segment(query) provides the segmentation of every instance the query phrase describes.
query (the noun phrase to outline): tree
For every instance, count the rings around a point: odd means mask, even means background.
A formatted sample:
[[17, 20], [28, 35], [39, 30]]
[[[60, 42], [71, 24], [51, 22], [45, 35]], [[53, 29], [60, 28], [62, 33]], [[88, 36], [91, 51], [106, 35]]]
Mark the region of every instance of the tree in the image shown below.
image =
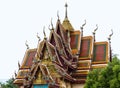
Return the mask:
[[99, 69], [95, 69], [90, 72], [89, 73], [87, 77], [86, 84], [85, 83], [85, 88], [120, 88], [120, 60], [116, 57], [118, 56], [114, 56], [112, 62], [109, 62], [107, 67], [105, 68]]
[[17, 86], [13, 84], [14, 79], [12, 78], [11, 78], [7, 81], [5, 82], [7, 83], [0, 83], [1, 87], [2, 88], [19, 88]]

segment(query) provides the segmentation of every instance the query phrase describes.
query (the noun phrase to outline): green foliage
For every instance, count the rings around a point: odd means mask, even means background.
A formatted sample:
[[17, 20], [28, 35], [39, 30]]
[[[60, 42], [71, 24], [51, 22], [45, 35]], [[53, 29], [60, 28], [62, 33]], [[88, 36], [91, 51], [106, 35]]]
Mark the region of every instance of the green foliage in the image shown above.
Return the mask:
[[120, 88], [120, 60], [115, 56], [114, 55], [112, 62], [109, 62], [107, 67], [105, 68], [99, 69], [95, 69], [90, 72], [89, 73], [87, 77], [86, 83], [84, 88]]
[[14, 79], [12, 78], [7, 81], [5, 82], [7, 83], [0, 83], [1, 87], [2, 88], [19, 88], [17, 86], [13, 84]]

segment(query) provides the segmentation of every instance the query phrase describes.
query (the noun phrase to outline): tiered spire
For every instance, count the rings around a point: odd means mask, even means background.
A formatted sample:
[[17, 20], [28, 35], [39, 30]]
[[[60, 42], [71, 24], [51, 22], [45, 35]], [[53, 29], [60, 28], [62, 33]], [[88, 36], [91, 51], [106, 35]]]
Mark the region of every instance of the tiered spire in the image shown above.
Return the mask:
[[68, 19], [68, 15], [67, 10], [68, 6], [66, 2], [65, 7], [65, 18], [62, 24], [65, 29], [66, 30], [71, 31], [75, 30], [74, 29]]

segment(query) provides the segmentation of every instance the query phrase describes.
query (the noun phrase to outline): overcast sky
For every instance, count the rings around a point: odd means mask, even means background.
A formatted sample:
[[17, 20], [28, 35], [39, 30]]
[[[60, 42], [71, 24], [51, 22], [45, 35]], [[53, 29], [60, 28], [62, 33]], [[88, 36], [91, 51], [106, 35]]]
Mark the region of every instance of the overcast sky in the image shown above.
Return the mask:
[[[47, 36], [49, 36], [49, 32], [48, 27], [50, 24], [51, 18], [53, 18], [53, 23], [55, 28], [56, 24], [57, 18], [57, 11], [59, 11], [59, 14], [61, 22], [63, 21], [65, 15], [64, 14], [65, 10], [64, 5], [66, 1], [64, 0], [0, 0], [0, 79], [7, 79], [13, 76], [14, 74], [15, 69], [17, 73], [18, 69], [18, 61], [20, 61], [21, 62], [24, 56], [26, 50], [25, 41], [27, 40], [30, 47], [30, 48], [34, 48], [37, 47], [37, 42], [38, 40], [36, 36], [37, 32], [38, 32], [41, 38], [42, 40], [43, 38], [43, 26], [47, 27], [45, 29]], [[68, 17], [75, 30], [80, 30], [80, 26], [83, 24], [85, 19], [86, 19], [87, 23], [85, 27], [84, 28], [84, 36], [88, 35], [92, 35], [92, 33], [96, 26], [97, 23], [98, 25], [98, 29], [96, 33], [96, 41], [107, 41], [107, 39], [113, 28], [114, 34], [112, 37], [112, 49], [114, 54], [119, 54], [120, 52], [120, 24], [120, 0], [67, 0], [68, 4]]]

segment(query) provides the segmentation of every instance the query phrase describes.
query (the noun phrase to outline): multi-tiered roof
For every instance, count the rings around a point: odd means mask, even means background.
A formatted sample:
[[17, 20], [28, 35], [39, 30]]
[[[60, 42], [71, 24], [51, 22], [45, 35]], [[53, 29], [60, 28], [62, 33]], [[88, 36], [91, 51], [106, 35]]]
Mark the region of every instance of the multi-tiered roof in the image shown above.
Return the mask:
[[34, 84], [49, 84], [49, 86], [54, 86], [58, 87], [62, 85], [63, 83], [59, 80], [64, 80], [67, 82], [72, 83], [76, 83], [80, 84], [81, 83], [85, 83], [86, 77], [88, 73], [91, 69], [97, 68], [101, 68], [105, 67], [110, 60], [111, 54], [111, 49], [110, 42], [111, 36], [110, 34], [109, 41], [97, 42], [95, 40], [95, 32], [97, 29], [96, 27], [95, 31], [94, 29], [93, 36], [83, 36], [83, 27], [85, 26], [86, 22], [82, 25], [81, 30], [74, 30], [67, 16], [67, 3], [66, 6], [66, 12], [65, 18], [62, 24], [61, 23], [59, 19], [59, 16], [58, 18], [55, 30], [52, 25], [52, 29], [50, 29], [50, 35], [48, 39], [44, 31], [44, 38], [41, 42], [39, 38], [39, 40], [38, 47], [35, 49], [27, 49], [21, 65], [19, 63], [19, 69], [15, 79], [14, 83], [20, 85], [24, 85], [25, 88], [30, 87]]

